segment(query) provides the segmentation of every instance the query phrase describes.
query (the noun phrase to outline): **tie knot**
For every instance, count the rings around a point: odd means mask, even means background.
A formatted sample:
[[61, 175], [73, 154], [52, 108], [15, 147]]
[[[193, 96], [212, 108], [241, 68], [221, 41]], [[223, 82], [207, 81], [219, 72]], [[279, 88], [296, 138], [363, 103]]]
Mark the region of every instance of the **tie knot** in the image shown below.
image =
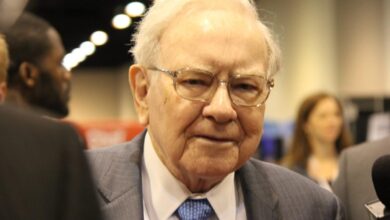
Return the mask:
[[181, 204], [177, 211], [180, 220], [206, 220], [210, 217], [211, 217], [214, 212], [210, 204], [207, 199], [188, 199], [183, 203]]

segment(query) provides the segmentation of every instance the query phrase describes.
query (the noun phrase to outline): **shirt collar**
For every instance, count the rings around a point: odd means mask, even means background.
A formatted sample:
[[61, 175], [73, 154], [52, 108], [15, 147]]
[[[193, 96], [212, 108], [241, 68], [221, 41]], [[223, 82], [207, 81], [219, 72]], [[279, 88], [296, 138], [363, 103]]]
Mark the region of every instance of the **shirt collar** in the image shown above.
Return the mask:
[[[149, 208], [148, 213], [153, 212], [157, 219], [168, 219], [185, 200], [189, 197], [195, 196], [178, 180], [172, 175], [159, 158], [154, 149], [148, 132], [146, 133], [144, 147], [144, 153], [145, 177], [148, 184], [150, 195], [145, 195], [144, 199], [150, 201], [145, 201], [145, 204], [151, 204]], [[222, 182], [215, 186], [209, 191], [200, 195], [196, 193], [196, 197], [204, 197], [208, 199], [219, 219], [233, 220], [236, 216], [236, 188], [234, 178], [234, 172], [225, 177]]]

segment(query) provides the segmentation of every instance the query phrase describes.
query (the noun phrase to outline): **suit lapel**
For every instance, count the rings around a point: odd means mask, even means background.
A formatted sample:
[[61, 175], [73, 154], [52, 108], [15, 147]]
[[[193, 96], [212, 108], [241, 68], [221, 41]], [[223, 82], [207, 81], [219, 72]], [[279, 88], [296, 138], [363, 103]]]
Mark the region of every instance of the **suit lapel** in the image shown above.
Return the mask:
[[[145, 132], [138, 136], [124, 146], [121, 151], [115, 153], [111, 158], [106, 158], [112, 161], [104, 173], [105, 173], [98, 186], [98, 190], [101, 195], [107, 204], [103, 209], [108, 215], [108, 219], [124, 220], [129, 219], [143, 219], [143, 205], [141, 167]], [[244, 166], [237, 171], [237, 177], [243, 190], [245, 206], [248, 219], [271, 219], [275, 220], [280, 219], [277, 196], [274, 192], [266, 174], [261, 165], [248, 161]]]
[[275, 220], [280, 219], [280, 211], [279, 211], [277, 195], [273, 192], [272, 187], [265, 172], [262, 167], [250, 161], [248, 161], [244, 166], [237, 171], [237, 176], [239, 179], [243, 191], [246, 210], [247, 218], [250, 219], [271, 219]]
[[108, 219], [143, 219], [143, 202], [142, 191], [141, 164], [143, 151], [143, 147], [145, 132], [135, 138], [124, 147], [121, 151], [116, 153], [112, 158], [112, 161], [110, 165], [98, 186], [99, 191], [108, 204], [108, 205], [102, 209], [111, 209], [104, 212], [109, 214]]

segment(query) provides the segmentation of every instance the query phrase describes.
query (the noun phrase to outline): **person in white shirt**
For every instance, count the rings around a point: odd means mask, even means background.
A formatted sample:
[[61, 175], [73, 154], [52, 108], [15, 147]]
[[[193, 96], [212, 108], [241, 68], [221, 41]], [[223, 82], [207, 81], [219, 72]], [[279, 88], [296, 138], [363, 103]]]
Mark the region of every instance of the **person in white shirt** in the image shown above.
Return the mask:
[[342, 211], [336, 197], [305, 178], [286, 169], [250, 158], [255, 151], [261, 138], [266, 100], [274, 84], [273, 76], [279, 69], [279, 50], [269, 30], [260, 20], [253, 3], [247, 0], [157, 0], [143, 19], [134, 38], [135, 46], [131, 49], [136, 63], [129, 68], [129, 78], [139, 119], [147, 127], [144, 133], [127, 143], [88, 152], [104, 214], [107, 220], [144, 219], [299, 219], [341, 219]]

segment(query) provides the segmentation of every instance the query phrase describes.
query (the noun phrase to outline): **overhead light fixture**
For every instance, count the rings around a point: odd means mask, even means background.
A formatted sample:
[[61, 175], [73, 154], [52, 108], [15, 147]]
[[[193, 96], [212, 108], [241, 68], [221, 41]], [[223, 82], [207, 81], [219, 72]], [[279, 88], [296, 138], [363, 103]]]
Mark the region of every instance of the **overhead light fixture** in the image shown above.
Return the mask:
[[73, 49], [71, 53], [75, 58], [77, 61], [79, 63], [85, 60], [86, 56], [86, 55], [83, 50], [79, 48], [74, 48], [76, 49]]
[[77, 66], [79, 63], [72, 53], [69, 53], [65, 55], [62, 62], [62, 65], [69, 71], [73, 68]]
[[[72, 52], [65, 55], [62, 62], [63, 66], [69, 71], [73, 68], [77, 66], [87, 58], [85, 57], [92, 55], [96, 50], [96, 46], [101, 46], [107, 43], [109, 37], [107, 33], [103, 31], [99, 30], [92, 33], [90, 37], [90, 41], [86, 41], [80, 44], [79, 48], [75, 48]], [[112, 22], [113, 27], [117, 29], [123, 29], [127, 28], [131, 25], [132, 21], [131, 17], [138, 17], [143, 15], [146, 11], [146, 7], [144, 3], [140, 2], [131, 2], [125, 6], [125, 14], [119, 14], [113, 17]]]
[[130, 2], [125, 8], [125, 13], [129, 16], [134, 17], [138, 17], [144, 14], [146, 7], [143, 3], [139, 2]]
[[97, 46], [99, 46], [103, 45], [108, 41], [108, 37], [107, 33], [106, 33], [103, 31], [96, 31], [92, 33], [90, 38], [91, 42]]
[[128, 16], [124, 14], [119, 14], [115, 16], [114, 17], [112, 20], [112, 24], [114, 28], [119, 29], [124, 29], [129, 27], [131, 23], [131, 18]]
[[90, 41], [86, 41], [82, 43], [81, 43], [79, 48], [84, 51], [82, 52], [88, 56], [92, 55], [95, 51], [96, 49], [95, 45], [91, 42]]

